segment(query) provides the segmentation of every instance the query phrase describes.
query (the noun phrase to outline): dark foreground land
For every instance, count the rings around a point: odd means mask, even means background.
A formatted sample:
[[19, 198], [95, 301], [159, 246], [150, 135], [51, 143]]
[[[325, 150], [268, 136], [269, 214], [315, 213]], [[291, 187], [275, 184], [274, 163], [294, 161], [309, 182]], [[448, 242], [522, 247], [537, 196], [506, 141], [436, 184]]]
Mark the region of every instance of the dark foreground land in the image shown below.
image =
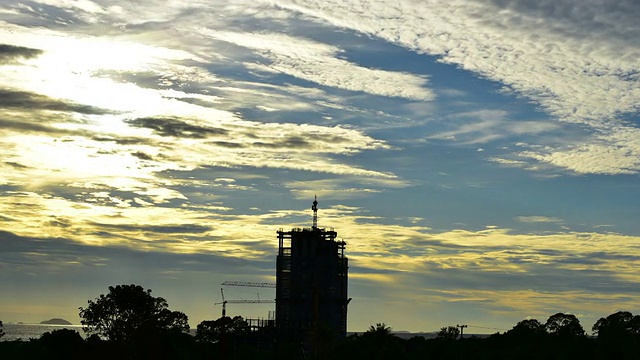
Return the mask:
[[[62, 329], [43, 334], [40, 338], [27, 341], [0, 341], [0, 359], [58, 359], [69, 360], [158, 359], [194, 360], [205, 359], [257, 359], [261, 360], [282, 359], [352, 360], [365, 359], [453, 359], [502, 360], [521, 359], [640, 360], [640, 316], [626, 311], [620, 311], [598, 320], [591, 329], [593, 336], [587, 336], [576, 315], [560, 313], [550, 316], [544, 324], [533, 318], [522, 320], [507, 332], [482, 338], [461, 338], [458, 326], [442, 327], [434, 339], [419, 337], [404, 339], [394, 335], [386, 324], [380, 323], [370, 327], [365, 333], [339, 338], [336, 330], [319, 321], [293, 327], [286, 324], [276, 327], [274, 322], [254, 326], [248, 321], [239, 316], [232, 318], [224, 316], [216, 320], [206, 320], [197, 325], [195, 336], [191, 335], [187, 317], [183, 312], [169, 310], [166, 300], [151, 295], [151, 290], [135, 285], [109, 286], [109, 293], [88, 301], [88, 307], [79, 309], [84, 331], [91, 335], [85, 340], [76, 330]], [[0, 320], [0, 338], [4, 335]]]
[[316, 338], [313, 345], [282, 341], [278, 344], [252, 335], [235, 336], [214, 342], [199, 341], [196, 337], [183, 333], [166, 334], [152, 339], [140, 339], [134, 343], [125, 344], [101, 339], [95, 335], [84, 340], [75, 330], [62, 329], [45, 334], [39, 338], [26, 341], [0, 341], [0, 359], [63, 359], [67, 360], [134, 359], [328, 359], [336, 360], [379, 359], [640, 359], [639, 335], [629, 334], [611, 338], [602, 338], [582, 336], [560, 336], [542, 333], [516, 333], [512, 331], [483, 338], [468, 338], [460, 339], [454, 336], [440, 336], [434, 339], [415, 337], [406, 340], [395, 336], [386, 329], [373, 328], [362, 335], [353, 335], [341, 340], [329, 338]]

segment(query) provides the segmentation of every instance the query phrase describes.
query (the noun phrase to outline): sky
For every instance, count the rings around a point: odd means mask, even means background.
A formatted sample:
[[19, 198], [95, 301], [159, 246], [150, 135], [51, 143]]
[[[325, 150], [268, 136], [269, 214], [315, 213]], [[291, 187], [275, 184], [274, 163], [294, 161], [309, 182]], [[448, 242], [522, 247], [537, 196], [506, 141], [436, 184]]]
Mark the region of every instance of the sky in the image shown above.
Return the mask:
[[[557, 312], [575, 314], [588, 332], [597, 319], [621, 310], [640, 313], [640, 22], [640, 3], [633, 0], [252, 0], [248, 1], [0, 0], [0, 321], [34, 323], [57, 316], [79, 324], [78, 309], [116, 284], [138, 284], [167, 300], [170, 309], [185, 312], [192, 326], [219, 317], [222, 281], [275, 282], [276, 230], [312, 226], [311, 202], [318, 195], [318, 226], [336, 229], [350, 259], [348, 331], [362, 331], [382, 321], [397, 331], [428, 332], [450, 325], [469, 324], [468, 333], [491, 333], [507, 330], [527, 317], [543, 321]], [[229, 316], [267, 317], [273, 304], [228, 304]], [[273, 289], [225, 287], [225, 299], [275, 298]]]

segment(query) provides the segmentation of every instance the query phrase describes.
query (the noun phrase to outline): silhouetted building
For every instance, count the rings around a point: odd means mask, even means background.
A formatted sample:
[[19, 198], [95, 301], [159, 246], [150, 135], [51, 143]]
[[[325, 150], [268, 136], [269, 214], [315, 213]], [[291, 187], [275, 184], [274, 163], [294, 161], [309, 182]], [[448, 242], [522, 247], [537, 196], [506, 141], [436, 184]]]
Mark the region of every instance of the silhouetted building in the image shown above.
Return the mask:
[[344, 254], [346, 242], [337, 240], [337, 232], [332, 229], [326, 230], [317, 227], [317, 198], [313, 203], [313, 226], [309, 228], [295, 228], [290, 231], [277, 230], [279, 245], [276, 269], [277, 273], [276, 284], [276, 324], [279, 334], [290, 339], [298, 339], [310, 343], [315, 335], [330, 333], [339, 338], [345, 337], [347, 328], [347, 306], [350, 300], [347, 296], [348, 286], [348, 259]]

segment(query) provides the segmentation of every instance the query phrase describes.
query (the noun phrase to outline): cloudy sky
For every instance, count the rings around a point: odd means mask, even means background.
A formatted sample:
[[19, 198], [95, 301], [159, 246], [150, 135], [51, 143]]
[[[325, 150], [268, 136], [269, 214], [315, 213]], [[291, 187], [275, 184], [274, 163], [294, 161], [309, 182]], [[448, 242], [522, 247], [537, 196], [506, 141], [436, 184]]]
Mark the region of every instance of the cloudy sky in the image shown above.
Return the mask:
[[[600, 317], [622, 310], [640, 313], [640, 84], [640, 3], [621, 0], [291, 0], [247, 1], [1, 0], [0, 13], [0, 321], [33, 322], [59, 316], [79, 324], [77, 308], [117, 284], [138, 284], [167, 299], [171, 309], [186, 312], [192, 325], [220, 316], [220, 284], [226, 280], [275, 282], [276, 230], [311, 225], [311, 201], [318, 195], [320, 227], [333, 227], [346, 242], [350, 266], [349, 331], [365, 330], [371, 323], [384, 322], [396, 330], [432, 331], [446, 325], [469, 324], [468, 332], [487, 333], [508, 329], [528, 316], [543, 321], [556, 312], [576, 313], [586, 330]], [[226, 288], [227, 299], [274, 298], [273, 289]], [[229, 305], [229, 314], [266, 318], [271, 305]]]

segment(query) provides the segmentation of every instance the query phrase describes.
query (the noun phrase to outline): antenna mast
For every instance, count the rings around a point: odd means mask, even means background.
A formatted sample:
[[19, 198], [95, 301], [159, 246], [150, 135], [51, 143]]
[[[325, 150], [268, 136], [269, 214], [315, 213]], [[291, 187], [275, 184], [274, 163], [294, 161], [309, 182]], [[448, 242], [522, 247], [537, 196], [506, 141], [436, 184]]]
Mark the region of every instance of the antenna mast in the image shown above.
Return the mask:
[[317, 196], [314, 195], [314, 199], [313, 204], [311, 209], [313, 210], [313, 223], [312, 228], [315, 229], [317, 228], [317, 209], [318, 211], [317, 204], [318, 204], [317, 200]]
[[459, 324], [455, 326], [458, 328], [460, 328], [460, 339], [464, 338], [463, 337], [463, 333], [465, 327], [466, 328], [469, 326], [465, 324], [461, 325], [460, 326]]

